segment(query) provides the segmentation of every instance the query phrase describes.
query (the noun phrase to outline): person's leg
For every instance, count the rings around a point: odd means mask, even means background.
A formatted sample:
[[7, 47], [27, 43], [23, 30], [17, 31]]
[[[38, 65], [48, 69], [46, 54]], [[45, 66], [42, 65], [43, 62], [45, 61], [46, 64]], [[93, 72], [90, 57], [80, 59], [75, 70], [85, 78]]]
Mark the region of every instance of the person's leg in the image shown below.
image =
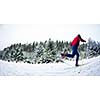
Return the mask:
[[70, 58], [73, 58], [75, 56], [76, 52], [76, 47], [74, 46], [72, 46], [72, 54], [67, 54], [66, 56]]
[[75, 55], [74, 51], [72, 51], [72, 54], [67, 54], [66, 56], [70, 58], [73, 58]]
[[76, 55], [76, 64], [74, 65], [78, 66], [79, 54], [76, 46], [73, 46], [72, 49], [72, 54], [68, 54], [65, 56], [72, 58]]
[[61, 54], [63, 58], [66, 56], [70, 58], [73, 58], [76, 54], [76, 64], [74, 65], [78, 66], [79, 54], [77, 50], [77, 46], [72, 46], [72, 54]]
[[78, 66], [79, 54], [77, 50], [76, 53], [76, 66]]

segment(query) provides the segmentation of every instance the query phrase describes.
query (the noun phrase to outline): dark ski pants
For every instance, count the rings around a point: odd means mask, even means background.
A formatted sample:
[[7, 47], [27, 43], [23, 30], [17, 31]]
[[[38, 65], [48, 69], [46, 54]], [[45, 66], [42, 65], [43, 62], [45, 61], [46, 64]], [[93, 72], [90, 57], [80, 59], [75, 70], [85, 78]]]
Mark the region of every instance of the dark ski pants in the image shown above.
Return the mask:
[[76, 54], [76, 65], [78, 65], [79, 55], [78, 51], [78, 47], [77, 46], [73, 46], [71, 47], [72, 49], [72, 54], [67, 54], [67, 57], [73, 58]]

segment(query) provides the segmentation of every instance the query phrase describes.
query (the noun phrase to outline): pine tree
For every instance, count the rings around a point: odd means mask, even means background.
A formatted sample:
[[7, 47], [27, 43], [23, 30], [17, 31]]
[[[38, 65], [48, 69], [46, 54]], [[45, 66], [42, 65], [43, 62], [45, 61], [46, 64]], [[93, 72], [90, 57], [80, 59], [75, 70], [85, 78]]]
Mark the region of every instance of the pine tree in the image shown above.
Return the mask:
[[99, 43], [97, 43], [90, 38], [89, 38], [87, 46], [88, 52], [88, 58], [95, 57], [93, 56], [98, 56], [100, 51], [99, 47], [100, 49]]

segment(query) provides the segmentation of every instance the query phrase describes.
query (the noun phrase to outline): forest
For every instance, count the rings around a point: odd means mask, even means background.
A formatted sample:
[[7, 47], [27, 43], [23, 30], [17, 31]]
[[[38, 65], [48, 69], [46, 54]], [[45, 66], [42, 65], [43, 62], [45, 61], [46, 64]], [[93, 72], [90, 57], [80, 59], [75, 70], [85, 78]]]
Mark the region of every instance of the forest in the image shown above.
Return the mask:
[[[5, 48], [1, 51], [0, 52], [0, 59], [3, 60], [10, 62], [10, 61], [14, 62], [14, 60], [17, 64], [17, 62], [21, 62], [33, 64], [51, 63], [57, 63], [61, 61], [61, 53], [64, 52], [71, 53], [71, 49], [70, 42], [66, 41], [58, 41], [60, 40], [53, 41], [52, 39], [48, 39], [50, 40], [47, 40], [43, 42], [41, 41], [42, 42], [38, 42], [34, 41], [33, 43], [20, 44], [22, 43], [13, 44], [10, 46]], [[87, 43], [84, 43], [80, 44], [79, 48], [80, 60], [82, 59], [95, 57], [96, 56], [100, 55], [100, 42], [97, 42], [93, 40], [90, 37]], [[65, 59], [69, 60], [73, 60], [75, 59], [66, 58]]]

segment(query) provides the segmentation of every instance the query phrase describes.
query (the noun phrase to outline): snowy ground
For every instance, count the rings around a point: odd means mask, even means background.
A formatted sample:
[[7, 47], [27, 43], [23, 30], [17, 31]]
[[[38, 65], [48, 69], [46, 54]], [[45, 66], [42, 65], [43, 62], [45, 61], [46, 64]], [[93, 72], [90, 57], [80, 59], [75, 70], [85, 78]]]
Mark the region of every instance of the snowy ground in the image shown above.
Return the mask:
[[3, 76], [26, 76], [30, 75], [35, 76], [33, 75], [38, 76], [45, 76], [49, 75], [60, 76], [62, 75], [63, 76], [67, 75], [72, 76], [95, 76], [100, 75], [100, 56], [96, 57], [95, 57], [91, 59], [87, 59], [80, 61], [79, 60], [80, 65], [79, 67], [75, 67], [74, 64], [76, 62], [70, 61], [65, 61], [65, 63], [61, 63], [49, 64], [32, 64], [22, 63], [8, 62], [4, 61], [0, 61], [0, 75]]

